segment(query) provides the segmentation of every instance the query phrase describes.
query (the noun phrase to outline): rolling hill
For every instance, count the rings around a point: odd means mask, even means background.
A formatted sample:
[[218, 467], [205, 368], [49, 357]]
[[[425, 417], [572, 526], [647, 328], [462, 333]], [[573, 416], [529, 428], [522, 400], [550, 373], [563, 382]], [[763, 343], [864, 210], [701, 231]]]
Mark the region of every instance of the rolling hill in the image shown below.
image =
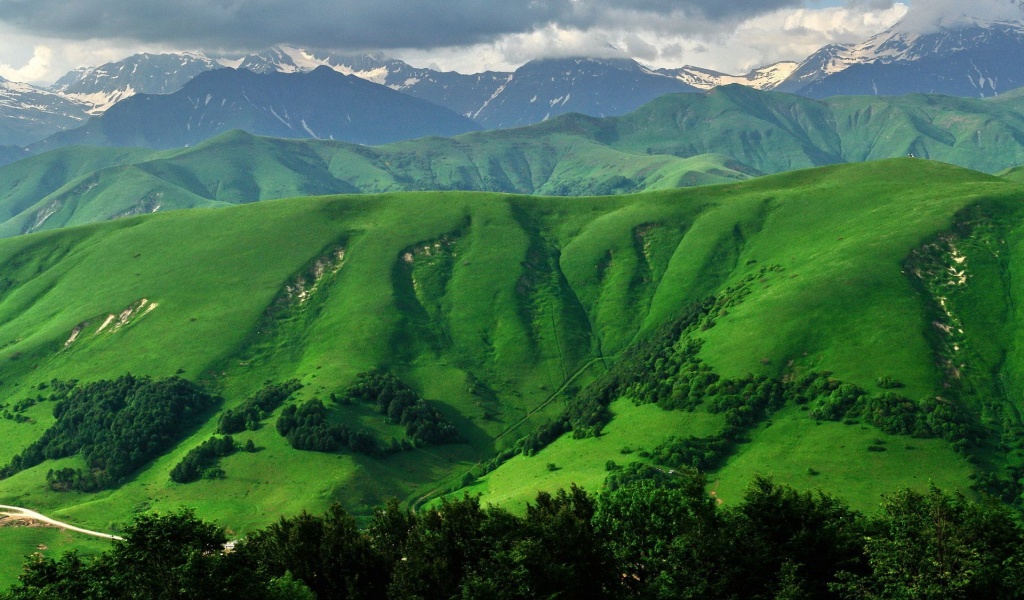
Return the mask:
[[707, 93], [666, 95], [626, 116], [602, 119], [568, 114], [528, 128], [471, 133], [453, 138], [430, 138], [372, 147], [319, 140], [294, 141], [257, 138], [235, 130], [187, 149], [158, 152], [66, 148], [56, 153], [46, 153], [0, 168], [0, 235], [6, 236], [160, 210], [236, 204], [301, 195], [441, 190], [469, 190], [567, 196], [616, 194], [736, 181], [762, 174], [823, 165], [908, 156], [929, 158], [991, 173], [1024, 163], [1024, 97], [1010, 93], [992, 101], [919, 95], [888, 98], [842, 97], [823, 102], [731, 85]]
[[[756, 472], [805, 488], [823, 487], [864, 508], [877, 503], [879, 493], [904, 485], [967, 489], [974, 480], [990, 490], [1014, 491], [1023, 357], [1013, 341], [1019, 303], [1009, 277], [1019, 269], [1023, 187], [999, 178], [929, 161], [901, 159], [799, 171], [736, 184], [607, 197], [549, 198], [455, 191], [288, 199], [209, 211], [188, 209], [0, 240], [0, 378], [6, 399], [0, 422], [0, 463], [8, 464], [56, 422], [51, 400], [67, 381], [180, 375], [221, 396], [173, 439], [171, 449], [101, 492], [60, 491], [60, 473], [85, 467], [83, 455], [48, 460], [0, 479], [0, 503], [27, 506], [93, 529], [115, 530], [135, 513], [187, 504], [239, 534], [302, 509], [319, 510], [334, 500], [359, 513], [393, 495], [415, 505], [463, 485], [513, 507], [540, 489], [578, 482], [596, 488], [608, 473], [608, 461], [667, 464], [707, 444], [718, 496], [728, 503]], [[256, 450], [219, 459], [225, 477], [175, 484], [168, 474], [190, 450], [215, 433], [225, 409], [241, 410], [266, 383], [302, 382], [285, 407], [321, 400], [330, 424], [358, 427], [381, 441], [406, 435], [363, 402], [342, 401], [358, 374], [380, 368], [409, 385], [458, 432], [458, 443], [415, 447], [391, 442], [389, 455], [296, 450], [278, 432], [283, 409], [271, 408], [235, 439], [252, 439]], [[29, 547], [4, 545], [16, 565]], [[548, 441], [567, 426], [579, 433]], [[764, 392], [776, 399], [756, 405]]]

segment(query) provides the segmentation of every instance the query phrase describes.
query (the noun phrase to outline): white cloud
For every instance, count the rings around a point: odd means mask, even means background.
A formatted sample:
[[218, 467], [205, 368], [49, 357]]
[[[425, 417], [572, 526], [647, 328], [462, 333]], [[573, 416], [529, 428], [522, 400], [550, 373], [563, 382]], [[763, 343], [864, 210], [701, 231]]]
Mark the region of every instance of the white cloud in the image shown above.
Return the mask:
[[416, 50], [401, 50], [391, 53], [415, 65], [438, 64], [448, 70], [475, 72], [486, 70], [512, 70], [527, 61], [546, 56], [623, 56], [627, 54], [653, 67], [677, 67], [689, 64], [737, 74], [782, 60], [802, 60], [826, 44], [861, 41], [890, 27], [907, 13], [907, 4], [859, 2], [847, 7], [785, 9], [749, 19], [727, 29], [713, 26], [710, 22], [690, 23], [687, 27], [690, 33], [673, 33], [671, 27], [644, 28], [635, 23], [619, 28], [595, 28], [585, 31], [567, 29], [551, 26], [531, 33], [504, 36], [490, 43], [464, 47], [441, 53]]
[[1024, 17], [1019, 0], [913, 0], [906, 17], [901, 24], [901, 30], [917, 33], [928, 33], [936, 31], [941, 27], [953, 28], [976, 19], [984, 21], [1019, 20]]
[[0, 63], [0, 76], [12, 81], [21, 82], [37, 81], [46, 78], [51, 71], [51, 63], [54, 51], [48, 46], [39, 45], [34, 47], [32, 55], [23, 66], [17, 67], [4, 63]]
[[[413, 64], [469, 73], [490, 70], [510, 71], [530, 60], [541, 57], [584, 55], [606, 57], [631, 55], [652, 67], [676, 67], [689, 64], [737, 74], [781, 60], [801, 60], [826, 44], [858, 42], [884, 30], [905, 17], [905, 25], [919, 30], [960, 21], [965, 13], [980, 19], [1020, 18], [1020, 8], [1010, 0], [902, 0], [849, 0], [844, 6], [828, 6], [816, 1], [817, 8], [780, 9], [736, 22], [728, 19], [711, 20], [691, 15], [685, 17], [670, 13], [654, 21], [638, 17], [639, 13], [618, 8], [587, 29], [551, 24], [527, 32], [502, 35], [481, 43], [437, 49], [384, 49], [386, 53]], [[51, 83], [70, 69], [117, 60], [140, 51], [156, 52], [195, 48], [98, 39], [73, 41], [29, 35], [9, 26], [0, 26], [0, 74], [9, 79], [34, 83]]]

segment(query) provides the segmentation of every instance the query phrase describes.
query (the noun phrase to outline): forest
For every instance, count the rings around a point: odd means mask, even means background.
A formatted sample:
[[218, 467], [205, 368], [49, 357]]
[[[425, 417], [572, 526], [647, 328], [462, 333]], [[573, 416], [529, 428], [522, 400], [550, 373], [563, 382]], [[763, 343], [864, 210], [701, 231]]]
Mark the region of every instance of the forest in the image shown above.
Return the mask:
[[466, 495], [414, 513], [393, 501], [380, 508], [363, 524], [336, 505], [322, 515], [302, 514], [285, 518], [230, 545], [223, 529], [197, 518], [191, 511], [140, 515], [108, 551], [92, 557], [70, 552], [57, 559], [29, 556], [19, 583], [4, 596], [4, 600], [129, 598], [388, 599], [589, 599], [748, 598], [753, 599], [1020, 598], [1024, 589], [1024, 531], [1004, 505], [978, 503], [932, 488], [925, 492], [902, 490], [887, 496], [877, 514], [865, 515], [850, 509], [842, 500], [823, 493], [802, 492], [758, 477], [734, 506], [723, 506], [705, 491], [706, 478], [692, 468], [670, 473], [646, 468], [652, 478], [638, 473], [596, 495], [577, 487], [551, 494], [541, 492], [521, 515]]

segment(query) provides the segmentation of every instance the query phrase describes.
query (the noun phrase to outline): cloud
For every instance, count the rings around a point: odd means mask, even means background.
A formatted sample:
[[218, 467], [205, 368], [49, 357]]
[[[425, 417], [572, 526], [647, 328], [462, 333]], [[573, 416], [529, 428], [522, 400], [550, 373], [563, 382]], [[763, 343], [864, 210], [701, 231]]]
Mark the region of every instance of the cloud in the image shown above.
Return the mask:
[[0, 21], [34, 35], [84, 40], [93, 39], [123, 40], [214, 49], [259, 49], [276, 43], [339, 49], [390, 48], [436, 48], [484, 43], [508, 35], [528, 33], [550, 27], [584, 31], [616, 25], [621, 19], [650, 21], [657, 16], [676, 22], [736, 23], [751, 16], [802, 4], [802, 0], [505, 0], [494, 2], [473, 0], [297, 0], [117, 0], [0, 0]]
[[53, 56], [53, 52], [51, 48], [47, 46], [36, 46], [33, 50], [33, 55], [23, 67], [14, 67], [8, 64], [0, 63], [0, 76], [12, 81], [22, 82], [27, 81], [34, 81], [43, 78], [48, 75], [51, 69], [51, 63]]
[[926, 0], [913, 0], [906, 16], [900, 24], [900, 30], [916, 33], [929, 33], [944, 28], [956, 28], [976, 20], [987, 21], [1012, 20], [1021, 20], [1024, 16], [1019, 0]]

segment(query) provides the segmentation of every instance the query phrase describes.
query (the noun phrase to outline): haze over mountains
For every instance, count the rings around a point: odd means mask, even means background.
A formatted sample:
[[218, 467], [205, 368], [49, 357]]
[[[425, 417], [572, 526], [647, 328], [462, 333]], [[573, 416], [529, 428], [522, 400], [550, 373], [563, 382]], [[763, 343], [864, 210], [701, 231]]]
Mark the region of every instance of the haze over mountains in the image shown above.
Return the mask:
[[220, 69], [202, 73], [172, 94], [139, 94], [123, 100], [81, 127], [59, 133], [31, 147], [35, 151], [76, 144], [162, 148], [190, 146], [231, 129], [243, 129], [257, 134], [289, 138], [335, 139], [372, 145], [428, 136], [450, 136], [479, 129], [473, 121], [432, 103], [409, 96], [351, 75], [343, 75], [324, 66], [308, 73], [260, 75], [243, 69]]
[[489, 129], [526, 125], [573, 111], [594, 116], [623, 115], [665, 93], [689, 92], [737, 82], [756, 89], [785, 91], [816, 98], [840, 95], [895, 95], [917, 92], [969, 97], [993, 97], [1024, 84], [1024, 65], [1013, 58], [1024, 52], [1024, 26], [1020, 22], [972, 20], [927, 34], [908, 33], [899, 25], [857, 44], [826, 46], [800, 63], [788, 62], [769, 65], [738, 76], [693, 66], [651, 70], [628, 58], [612, 59], [579, 58], [535, 60], [510, 73], [490, 72], [470, 75], [415, 67], [378, 54], [342, 55], [280, 46], [246, 56], [208, 56], [198, 53], [133, 55], [121, 61], [69, 72], [48, 90], [3, 81], [0, 121], [0, 145], [26, 146], [55, 132], [83, 125], [88, 116], [102, 114], [117, 102], [138, 94], [171, 94], [201, 73], [229, 66], [262, 74], [309, 72], [321, 66], [356, 76], [449, 109]]

